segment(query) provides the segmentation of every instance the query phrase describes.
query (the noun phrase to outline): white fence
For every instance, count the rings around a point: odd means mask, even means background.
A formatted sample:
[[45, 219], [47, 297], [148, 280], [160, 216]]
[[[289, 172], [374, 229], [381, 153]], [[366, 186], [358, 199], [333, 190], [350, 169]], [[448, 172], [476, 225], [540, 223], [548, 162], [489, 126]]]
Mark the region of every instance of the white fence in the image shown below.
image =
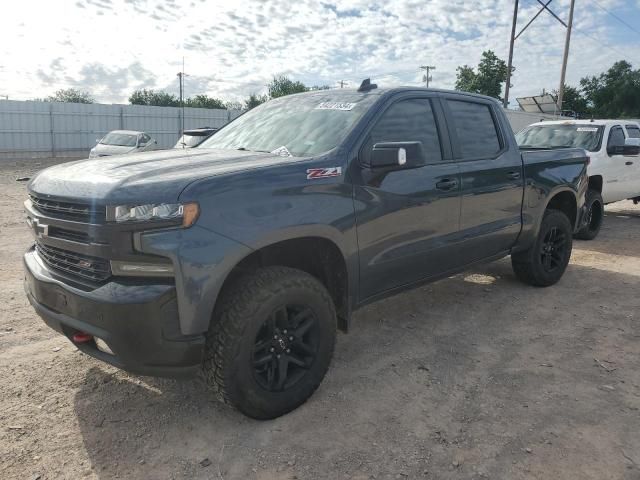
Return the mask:
[[[48, 157], [75, 157], [80, 158], [87, 155], [98, 139], [111, 130], [124, 129], [145, 131], [157, 140], [160, 148], [170, 148], [177, 142], [182, 126], [182, 109], [178, 107], [164, 107], [128, 105], [78, 104], [72, 103], [0, 100], [0, 160]], [[207, 126], [212, 127], [221, 127], [239, 115], [241, 111], [214, 109], [184, 108], [184, 125], [185, 129]]]

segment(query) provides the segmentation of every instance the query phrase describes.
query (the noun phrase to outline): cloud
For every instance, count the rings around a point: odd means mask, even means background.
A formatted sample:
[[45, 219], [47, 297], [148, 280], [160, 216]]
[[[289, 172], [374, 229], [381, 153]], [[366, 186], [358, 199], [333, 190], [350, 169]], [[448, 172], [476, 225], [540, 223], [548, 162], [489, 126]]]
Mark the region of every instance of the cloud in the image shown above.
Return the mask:
[[[76, 86], [90, 91], [101, 101], [124, 102], [134, 88], [166, 88], [177, 94], [177, 74], [185, 57], [185, 88], [189, 95], [204, 93], [232, 100], [265, 91], [265, 86], [274, 74], [287, 74], [310, 85], [335, 85], [338, 80], [349, 80], [353, 86], [369, 75], [381, 86], [421, 83], [420, 64], [437, 65], [432, 85], [450, 89], [454, 84], [457, 65], [477, 65], [483, 50], [492, 49], [503, 59], [507, 57], [512, 10], [501, 0], [431, 0], [392, 0], [374, 3], [369, 0], [296, 0], [179, 1], [175, 0], [89, 0], [81, 7], [61, 9], [44, 0], [39, 0], [37, 17], [16, 6], [7, 28], [0, 28], [0, 63], [10, 67], [0, 73], [0, 84], [9, 86], [16, 98], [41, 96], [41, 90]], [[582, 76], [602, 72], [622, 55], [640, 68], [640, 36], [626, 30], [604, 11], [577, 7], [567, 79], [574, 86]], [[565, 30], [552, 16], [543, 13], [517, 41], [514, 56], [513, 96], [536, 95], [542, 88], [557, 89]], [[621, 0], [599, 0], [600, 5], [623, 16], [630, 24], [640, 24], [640, 11]], [[539, 9], [537, 2], [521, 1], [518, 25], [520, 29]], [[562, 18], [567, 18], [569, 0], [553, 1], [554, 9]], [[12, 48], [12, 39], [20, 40], [21, 49]]]

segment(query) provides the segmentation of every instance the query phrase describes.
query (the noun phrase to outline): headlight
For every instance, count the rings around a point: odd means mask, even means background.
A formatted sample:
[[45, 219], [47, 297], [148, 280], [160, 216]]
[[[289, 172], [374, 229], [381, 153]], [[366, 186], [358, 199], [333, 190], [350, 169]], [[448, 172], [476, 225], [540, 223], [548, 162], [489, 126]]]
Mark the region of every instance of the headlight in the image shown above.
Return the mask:
[[107, 221], [119, 223], [128, 222], [146, 222], [175, 220], [176, 222], [181, 219], [182, 227], [189, 227], [195, 223], [199, 213], [199, 208], [197, 203], [190, 203], [180, 204], [176, 203], [174, 204], [159, 204], [127, 205], [109, 206], [106, 210], [106, 217]]
[[174, 275], [173, 265], [169, 263], [164, 263], [160, 264], [123, 261], [114, 261], [110, 261], [112, 274], [119, 276], [137, 276], [160, 277], [170, 277]]

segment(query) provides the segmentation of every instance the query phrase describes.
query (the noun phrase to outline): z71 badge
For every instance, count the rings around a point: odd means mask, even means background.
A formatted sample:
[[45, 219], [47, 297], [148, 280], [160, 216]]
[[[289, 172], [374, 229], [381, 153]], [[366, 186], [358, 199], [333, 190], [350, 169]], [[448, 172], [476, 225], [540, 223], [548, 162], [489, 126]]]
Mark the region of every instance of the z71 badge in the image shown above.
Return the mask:
[[328, 168], [317, 168], [307, 169], [306, 174], [307, 172], [307, 179], [316, 179], [333, 177], [342, 176], [342, 167], [330, 167]]

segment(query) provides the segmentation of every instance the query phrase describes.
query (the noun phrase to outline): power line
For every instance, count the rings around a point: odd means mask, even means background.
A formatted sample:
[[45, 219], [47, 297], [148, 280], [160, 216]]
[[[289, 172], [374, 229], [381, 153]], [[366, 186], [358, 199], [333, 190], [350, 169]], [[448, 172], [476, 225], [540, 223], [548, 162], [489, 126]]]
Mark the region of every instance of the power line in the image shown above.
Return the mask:
[[[608, 43], [588, 33], [575, 25], [573, 25], [573, 30], [580, 34], [589, 38], [595, 42], [599, 43], [599, 46], [604, 47], [621, 56], [621, 58], [625, 58], [635, 62], [636, 63], [640, 63], [640, 57], [636, 58], [631, 57], [628, 52], [624, 52], [620, 50]], [[535, 0], [529, 3], [541, 3], [537, 0]]]
[[600, 4], [596, 1], [595, 0], [591, 0], [596, 6], [624, 25], [631, 30], [636, 33], [640, 35], [640, 30], [637, 29], [618, 16], [618, 15], [607, 9]]
[[640, 58], [636, 59], [637, 58], [630, 58], [628, 52], [624, 52], [616, 48], [602, 40], [586, 32], [581, 29], [579, 29], [574, 26], [574, 30], [578, 33], [582, 35], [587, 37], [597, 43], [602, 47], [603, 46], [616, 53], [623, 58], [629, 58], [640, 64]]

